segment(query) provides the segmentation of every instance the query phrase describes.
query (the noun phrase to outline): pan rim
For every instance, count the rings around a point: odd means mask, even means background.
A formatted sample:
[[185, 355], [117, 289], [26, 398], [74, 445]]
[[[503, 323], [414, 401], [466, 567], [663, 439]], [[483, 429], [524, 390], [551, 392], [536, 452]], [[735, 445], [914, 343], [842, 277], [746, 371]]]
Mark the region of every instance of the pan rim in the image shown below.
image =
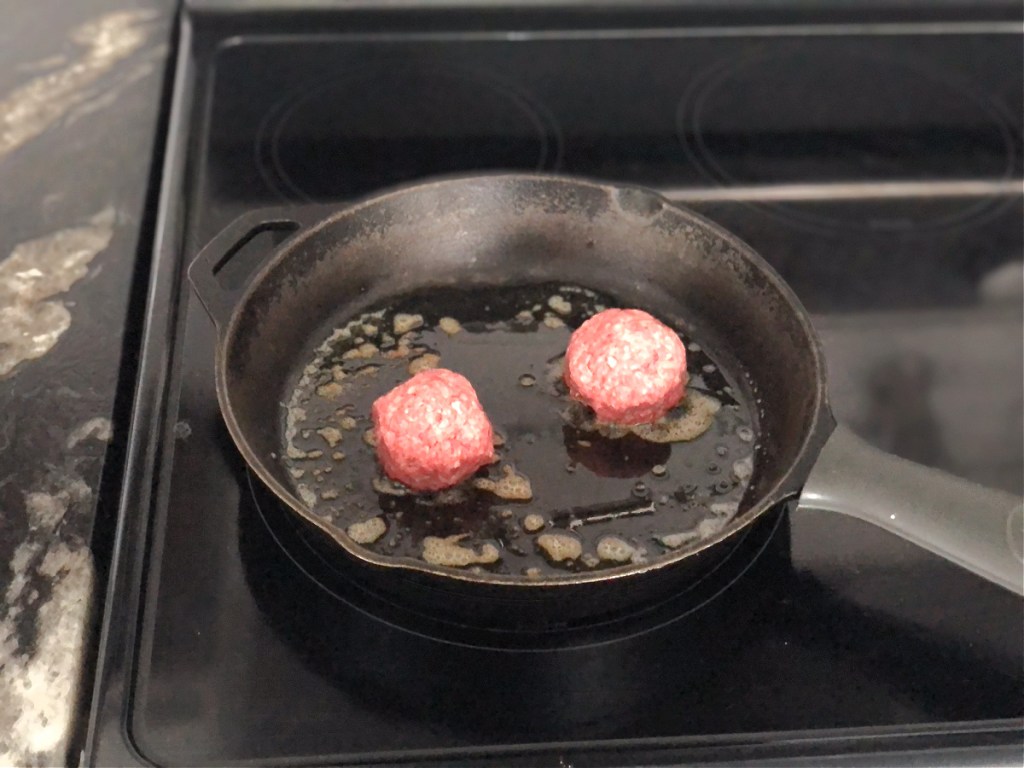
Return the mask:
[[[821, 342], [811, 323], [809, 315], [790, 286], [756, 250], [734, 234], [697, 213], [639, 185], [610, 183], [577, 176], [537, 173], [485, 173], [442, 177], [394, 188], [343, 206], [319, 206], [328, 214], [277, 249], [253, 275], [235, 305], [217, 343], [215, 357], [216, 389], [221, 415], [236, 446], [250, 470], [289, 509], [336, 543], [346, 554], [371, 567], [437, 578], [445, 582], [457, 581], [496, 589], [564, 589], [582, 585], [635, 578], [679, 564], [733, 537], [777, 505], [797, 495], [822, 445], [836, 426], [828, 401], [827, 376]], [[617, 566], [590, 572], [530, 578], [520, 575], [470, 571], [439, 566], [411, 558], [379, 555], [355, 543], [346, 532], [322, 521], [267, 470], [264, 462], [251, 447], [231, 407], [225, 353], [237, 334], [242, 312], [266, 277], [290, 257], [295, 246], [335, 222], [405, 194], [487, 180], [513, 182], [530, 181], [598, 190], [612, 198], [625, 190], [641, 191], [660, 200], [664, 208], [725, 243], [765, 275], [791, 308], [809, 347], [815, 377], [814, 398], [810, 420], [794, 460], [780, 478], [746, 510], [732, 518], [719, 532], [694, 544], [680, 548], [643, 563]]]

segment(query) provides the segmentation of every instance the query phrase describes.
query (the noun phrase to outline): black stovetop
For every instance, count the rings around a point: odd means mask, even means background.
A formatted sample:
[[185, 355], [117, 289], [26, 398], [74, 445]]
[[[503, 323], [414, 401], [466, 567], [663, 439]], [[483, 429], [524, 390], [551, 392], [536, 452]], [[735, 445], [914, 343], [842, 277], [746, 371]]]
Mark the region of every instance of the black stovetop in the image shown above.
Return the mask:
[[837, 414], [868, 439], [892, 452], [1020, 493], [1024, 446], [1021, 439], [1022, 49], [1019, 23], [693, 27], [660, 15], [656, 29], [622, 14], [614, 28], [573, 16], [454, 12], [431, 17], [429, 31], [404, 28], [400, 15], [344, 17], [198, 14], [183, 35], [136, 417], [87, 760], [207, 765], [401, 760], [594, 764], [830, 754], [835, 752], [1020, 743], [1024, 607], [1019, 599], [864, 522], [786, 509], [752, 530], [717, 571], [667, 605], [605, 625], [525, 637], [466, 630], [378, 602], [322, 561], [291, 518], [255, 491], [219, 417], [213, 382], [214, 330], [182, 276], [197, 248], [239, 213], [260, 207], [344, 201], [426, 175], [497, 169], [556, 171], [645, 184], [695, 208], [747, 239], [791, 282], [823, 335]]

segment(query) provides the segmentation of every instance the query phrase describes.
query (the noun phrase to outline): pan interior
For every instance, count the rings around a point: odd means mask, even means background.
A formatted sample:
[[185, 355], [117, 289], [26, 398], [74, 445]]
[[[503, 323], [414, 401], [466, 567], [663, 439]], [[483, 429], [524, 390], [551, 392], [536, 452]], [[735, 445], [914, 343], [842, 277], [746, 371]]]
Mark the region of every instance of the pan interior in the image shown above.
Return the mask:
[[[635, 434], [608, 434], [594, 429], [586, 410], [570, 401], [562, 377], [562, 359], [571, 331], [595, 313], [618, 302], [577, 286], [542, 284], [474, 290], [439, 288], [399, 297], [356, 318], [341, 318], [329, 343], [320, 346], [301, 374], [284, 410], [286, 447], [281, 457], [291, 476], [290, 488], [336, 536], [348, 529], [376, 537], [361, 544], [379, 556], [421, 559], [425, 541], [460, 537], [456, 550], [435, 555], [486, 561], [474, 564], [483, 572], [551, 578], [652, 561], [717, 534], [739, 512], [754, 464], [756, 426], [748, 388], [695, 341], [690, 341], [688, 396], [669, 423], [693, 431], [692, 440], [660, 443]], [[444, 366], [468, 377], [499, 432], [495, 463], [458, 488], [437, 494], [410, 494], [381, 475], [370, 439], [370, 406], [375, 399], [423, 367]], [[579, 544], [578, 554], [551, 562], [559, 547]], [[395, 328], [413, 324], [419, 326], [400, 335]]]
[[399, 297], [449, 289], [469, 292], [499, 286], [553, 284], [585, 286], [624, 305], [643, 308], [698, 340], [750, 398], [761, 445], [745, 511], [725, 529], [724, 534], [794, 489], [794, 466], [800, 465], [822, 404], [820, 358], [806, 322], [787, 289], [749, 248], [705, 221], [646, 192], [554, 178], [511, 176], [446, 181], [392, 193], [339, 213], [287, 244], [257, 277], [227, 329], [220, 385], [227, 420], [247, 459], [270, 486], [298, 509], [304, 506], [293, 493], [294, 479], [280, 458], [285, 443], [283, 409], [314, 350], [343, 318], [349, 318]]

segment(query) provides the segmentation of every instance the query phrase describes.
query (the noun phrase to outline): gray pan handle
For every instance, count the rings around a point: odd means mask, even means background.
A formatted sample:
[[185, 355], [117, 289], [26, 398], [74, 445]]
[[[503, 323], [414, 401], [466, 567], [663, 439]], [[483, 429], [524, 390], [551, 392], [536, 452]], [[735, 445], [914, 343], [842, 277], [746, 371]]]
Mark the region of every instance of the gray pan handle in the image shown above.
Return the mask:
[[239, 299], [244, 292], [247, 282], [233, 288], [224, 287], [217, 274], [227, 265], [229, 261], [259, 235], [265, 232], [278, 233], [283, 239], [299, 230], [302, 225], [294, 215], [271, 211], [258, 211], [244, 214], [228, 225], [201, 250], [189, 267], [188, 276], [197, 295], [219, 330], [223, 331]]
[[1019, 595], [1024, 595], [1024, 508], [1020, 497], [984, 487], [937, 470], [908, 461], [874, 448], [840, 424], [828, 439], [805, 484], [799, 502], [803, 508], [841, 513], [872, 523], [956, 564]]

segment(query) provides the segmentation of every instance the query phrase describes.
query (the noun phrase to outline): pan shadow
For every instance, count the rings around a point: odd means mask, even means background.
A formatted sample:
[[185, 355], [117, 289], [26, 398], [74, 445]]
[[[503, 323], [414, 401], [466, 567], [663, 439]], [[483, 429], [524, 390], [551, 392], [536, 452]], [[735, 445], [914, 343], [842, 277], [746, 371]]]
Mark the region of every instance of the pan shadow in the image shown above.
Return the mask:
[[712, 671], [726, 664], [744, 642], [744, 628], [764, 618], [764, 583], [778, 578], [785, 561], [786, 531], [782, 514], [771, 514], [752, 528], [719, 570], [662, 604], [601, 625], [549, 632], [511, 633], [447, 624], [373, 594], [347, 572], [344, 558], [327, 559], [300, 524], [266, 494], [253, 489], [261, 498], [243, 501], [240, 509], [239, 546], [247, 582], [266, 622], [307, 668], [385, 717], [425, 719], [461, 738], [497, 743], [556, 738], [606, 738], [643, 733], [650, 710], [672, 706], [682, 696], [683, 705], [696, 708]]

